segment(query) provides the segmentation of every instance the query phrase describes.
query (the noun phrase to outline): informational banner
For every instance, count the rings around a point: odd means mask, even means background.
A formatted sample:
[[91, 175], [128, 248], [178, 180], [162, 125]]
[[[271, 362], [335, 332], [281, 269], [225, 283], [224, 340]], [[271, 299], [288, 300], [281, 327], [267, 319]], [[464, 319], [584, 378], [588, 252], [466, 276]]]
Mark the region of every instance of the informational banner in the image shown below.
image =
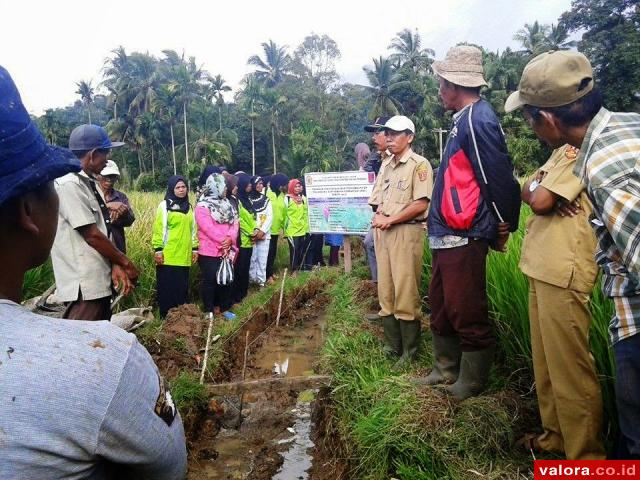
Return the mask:
[[373, 213], [368, 201], [374, 186], [375, 176], [374, 172], [347, 171], [347, 172], [311, 173], [305, 174], [305, 184], [309, 210], [309, 224], [311, 233], [337, 233], [359, 235], [366, 235], [370, 227]]

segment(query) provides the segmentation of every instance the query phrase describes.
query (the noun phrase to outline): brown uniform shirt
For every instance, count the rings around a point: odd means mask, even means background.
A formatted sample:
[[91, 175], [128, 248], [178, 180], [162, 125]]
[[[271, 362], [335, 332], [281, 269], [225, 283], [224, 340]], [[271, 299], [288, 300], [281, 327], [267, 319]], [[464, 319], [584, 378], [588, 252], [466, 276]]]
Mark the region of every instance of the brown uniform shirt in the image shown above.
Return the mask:
[[[424, 198], [431, 199], [433, 187], [433, 169], [426, 159], [409, 149], [396, 163], [394, 155], [383, 162], [376, 184], [369, 200], [370, 205], [378, 205], [378, 212], [388, 216], [397, 214], [413, 201]], [[417, 216], [416, 221], [423, 221], [426, 217], [426, 209], [424, 214]]]
[[539, 185], [569, 201], [578, 200], [581, 206], [579, 213], [573, 217], [562, 217], [555, 212], [544, 215], [531, 215], [527, 222], [526, 230], [521, 252], [520, 267], [524, 274], [532, 278], [560, 287], [586, 293], [591, 293], [597, 274], [597, 268], [594, 258], [596, 247], [596, 240], [588, 220], [593, 208], [586, 194], [585, 187], [573, 173], [578, 150], [573, 147], [566, 145], [554, 151], [549, 159], [540, 170], [546, 174]]

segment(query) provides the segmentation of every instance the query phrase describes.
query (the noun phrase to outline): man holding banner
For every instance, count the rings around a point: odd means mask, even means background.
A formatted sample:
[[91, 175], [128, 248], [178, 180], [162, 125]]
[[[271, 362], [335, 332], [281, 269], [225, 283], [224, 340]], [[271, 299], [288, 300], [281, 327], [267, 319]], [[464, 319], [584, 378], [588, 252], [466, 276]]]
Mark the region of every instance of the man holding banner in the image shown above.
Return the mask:
[[421, 330], [419, 286], [425, 235], [422, 225], [426, 218], [433, 187], [433, 174], [431, 166], [425, 158], [413, 152], [411, 146], [415, 136], [415, 128], [413, 122], [405, 116], [393, 116], [384, 126], [388, 149], [393, 155], [383, 162], [380, 175], [369, 201], [376, 210], [372, 224], [380, 233], [374, 237], [378, 271], [378, 295], [381, 308], [379, 314], [383, 321], [385, 352], [400, 358], [394, 367], [399, 368], [415, 357], [418, 350]]

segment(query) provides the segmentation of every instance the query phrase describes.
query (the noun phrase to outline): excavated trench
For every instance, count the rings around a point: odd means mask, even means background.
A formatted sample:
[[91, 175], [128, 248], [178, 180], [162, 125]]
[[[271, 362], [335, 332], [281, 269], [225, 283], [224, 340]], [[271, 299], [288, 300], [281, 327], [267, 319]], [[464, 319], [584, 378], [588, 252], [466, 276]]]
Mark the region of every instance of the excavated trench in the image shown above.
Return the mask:
[[[325, 404], [328, 396], [325, 390], [297, 388], [296, 383], [287, 384], [283, 388], [249, 389], [243, 393], [209, 397], [206, 407], [181, 411], [187, 437], [189, 457], [188, 479], [310, 479], [341, 478], [335, 470], [328, 476], [330, 455], [323, 448], [329, 446], [324, 435]], [[215, 384], [277, 378], [292, 380], [313, 375], [324, 339], [326, 322], [324, 312], [328, 299], [323, 281], [312, 277], [305, 285], [288, 293], [285, 297], [279, 326], [274, 326], [278, 308], [278, 295], [254, 312], [246, 323], [227, 340], [223, 348], [224, 356], [217, 369], [208, 380]], [[182, 371], [196, 371], [201, 357], [207, 329], [201, 313], [194, 305], [186, 305], [169, 313], [161, 338], [151, 352], [164, 375], [173, 379]]]

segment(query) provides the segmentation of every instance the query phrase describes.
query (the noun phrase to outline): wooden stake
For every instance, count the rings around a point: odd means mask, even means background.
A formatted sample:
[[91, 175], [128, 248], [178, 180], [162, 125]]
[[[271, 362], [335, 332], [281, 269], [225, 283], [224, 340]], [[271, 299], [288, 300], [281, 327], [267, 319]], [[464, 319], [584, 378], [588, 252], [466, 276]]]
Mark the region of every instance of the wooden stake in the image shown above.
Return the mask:
[[285, 283], [287, 273], [287, 269], [285, 268], [282, 281], [280, 292], [278, 311], [276, 321], [276, 327], [280, 326], [279, 325], [279, 321], [281, 316], [282, 305], [283, 299], [283, 295]]
[[199, 383], [202, 385], [204, 382], [204, 377], [207, 365], [208, 359], [209, 349], [211, 341], [211, 337], [213, 320], [213, 313], [209, 311], [208, 317], [209, 315], [209, 322], [204, 357]]
[[[245, 344], [244, 357], [242, 375], [242, 381], [245, 381], [248, 352], [249, 341], [249, 331], [247, 331], [245, 338]], [[242, 416], [243, 402], [244, 392], [240, 393], [239, 412], [239, 425], [242, 421]]]
[[345, 234], [343, 241], [344, 255], [344, 265], [345, 273], [350, 273], [352, 268], [352, 258], [351, 251], [350, 236]]

